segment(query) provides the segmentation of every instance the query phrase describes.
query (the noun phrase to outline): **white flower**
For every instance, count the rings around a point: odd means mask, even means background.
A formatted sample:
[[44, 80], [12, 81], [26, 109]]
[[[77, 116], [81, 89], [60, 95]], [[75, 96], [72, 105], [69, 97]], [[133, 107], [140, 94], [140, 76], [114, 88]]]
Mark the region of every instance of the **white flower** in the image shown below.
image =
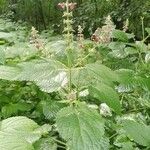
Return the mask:
[[100, 114], [106, 117], [107, 116], [112, 116], [112, 115], [111, 111], [109, 107], [106, 103], [102, 103], [100, 106]]

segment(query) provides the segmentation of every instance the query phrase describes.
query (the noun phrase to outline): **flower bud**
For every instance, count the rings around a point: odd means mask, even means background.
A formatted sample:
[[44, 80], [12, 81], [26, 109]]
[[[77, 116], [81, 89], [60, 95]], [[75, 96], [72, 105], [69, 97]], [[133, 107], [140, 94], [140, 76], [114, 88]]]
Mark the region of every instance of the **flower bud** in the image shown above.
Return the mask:
[[67, 5], [63, 2], [64, 3], [58, 3], [58, 6], [59, 8], [64, 10], [66, 6]]

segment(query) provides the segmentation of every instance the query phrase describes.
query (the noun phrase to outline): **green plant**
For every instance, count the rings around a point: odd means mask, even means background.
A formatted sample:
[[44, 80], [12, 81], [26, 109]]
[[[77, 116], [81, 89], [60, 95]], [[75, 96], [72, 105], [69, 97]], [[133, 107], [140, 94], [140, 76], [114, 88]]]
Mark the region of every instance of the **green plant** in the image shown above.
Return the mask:
[[[4, 26], [2, 40], [7, 41], [1, 46], [0, 69], [0, 78], [2, 82], [0, 84], [0, 105], [2, 121], [0, 123], [0, 149], [9, 150], [11, 149], [26, 150], [32, 149], [37, 150], [41, 149], [45, 150], [50, 148], [54, 150], [58, 149], [77, 150], [97, 150], [120, 149], [124, 150], [129, 149], [149, 149], [149, 118], [150, 99], [149, 46], [144, 43], [149, 36], [149, 28], [146, 28], [148, 36], [141, 41], [135, 41], [135, 36], [130, 33], [126, 33], [127, 26], [122, 30], [115, 29], [115, 26], [111, 20], [110, 15], [107, 19], [104, 26], [98, 28], [92, 37], [93, 42], [83, 38], [83, 29], [79, 25], [78, 36], [78, 41], [74, 41], [73, 28], [73, 11], [76, 7], [76, 3], [72, 3], [68, 1], [57, 4], [64, 11], [63, 18], [64, 27], [63, 38], [58, 37], [54, 40], [50, 38], [46, 39], [47, 35], [37, 35], [37, 31], [33, 27], [29, 46], [29, 39], [26, 40], [27, 35], [26, 28], [19, 27], [19, 31], [11, 31], [6, 34], [5, 25]], [[40, 124], [49, 123], [41, 127], [33, 121], [25, 117], [18, 117], [23, 115], [33, 119]], [[42, 37], [45, 38], [45, 43], [39, 48], [39, 40], [42, 40]], [[13, 41], [8, 37], [13, 34], [15, 35]], [[140, 138], [137, 133], [138, 129], [144, 132], [139, 132]]]

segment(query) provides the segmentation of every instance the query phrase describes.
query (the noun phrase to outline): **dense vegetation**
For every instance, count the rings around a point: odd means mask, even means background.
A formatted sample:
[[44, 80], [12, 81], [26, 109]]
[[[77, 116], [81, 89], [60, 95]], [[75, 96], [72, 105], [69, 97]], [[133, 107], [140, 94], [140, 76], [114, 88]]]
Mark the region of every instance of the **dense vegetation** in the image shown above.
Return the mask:
[[[148, 0], [93, 0], [75, 0], [71, 1], [77, 3], [77, 8], [74, 12], [74, 28], [78, 28], [76, 27], [81, 24], [84, 29], [84, 34], [87, 36], [92, 33], [98, 27], [103, 24], [104, 20], [104, 18], [108, 16], [108, 13], [112, 17], [118, 28], [122, 29], [121, 28], [126, 19], [129, 19], [130, 24], [129, 25], [129, 31], [135, 33], [135, 35], [139, 38], [140, 38], [141, 32], [141, 17], [144, 18], [144, 23], [146, 27], [150, 26], [150, 21], [149, 23], [150, 17], [150, 1]], [[7, 14], [7, 16], [15, 21], [18, 20], [26, 21], [32, 25], [34, 25], [38, 30], [43, 29], [51, 29], [58, 33], [58, 32], [61, 33], [62, 25], [61, 17], [63, 12], [58, 9], [57, 5], [59, 2], [63, 2], [63, 0], [7, 0], [0, 0], [0, 12], [3, 12], [5, 17]]]
[[0, 121], [0, 150], [87, 150], [150, 150], [150, 61], [150, 46], [149, 42], [150, 36], [150, 20], [149, 10], [150, 4], [149, 0], [114, 0], [85, 0], [64, 1], [55, 0], [51, 1], [47, 0], [0, 0], [0, 10], [1, 14], [0, 21]]

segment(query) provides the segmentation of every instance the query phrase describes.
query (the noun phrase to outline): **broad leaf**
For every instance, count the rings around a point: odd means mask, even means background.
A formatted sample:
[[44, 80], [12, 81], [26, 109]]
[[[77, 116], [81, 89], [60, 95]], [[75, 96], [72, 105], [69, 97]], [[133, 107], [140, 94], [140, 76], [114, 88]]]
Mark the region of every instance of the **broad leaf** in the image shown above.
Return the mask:
[[56, 122], [60, 135], [66, 140], [68, 145], [71, 150], [107, 150], [109, 149], [109, 145], [108, 140], [103, 137], [104, 135], [104, 123], [101, 117], [98, 113], [93, 110], [89, 109], [87, 106], [79, 104], [79, 105], [75, 107], [73, 106], [68, 107], [61, 110], [60, 111], [57, 116]]
[[114, 30], [112, 34], [112, 37], [118, 39], [120, 41], [124, 42], [128, 42], [128, 39], [134, 38], [134, 35], [133, 34], [129, 34], [124, 32], [120, 30]]
[[146, 28], [145, 30], [146, 30], [149, 35], [150, 35], [150, 28]]
[[148, 53], [147, 53], [145, 57], [145, 61], [146, 63], [150, 63], [150, 52]]
[[4, 64], [5, 62], [5, 53], [1, 47], [0, 49], [0, 64]]
[[41, 89], [42, 90], [46, 92], [51, 92], [60, 90], [60, 89], [66, 85], [67, 81], [67, 73], [66, 73], [64, 65], [56, 61], [50, 60], [52, 61], [48, 61], [36, 60], [37, 61], [23, 63], [18, 65], [22, 70], [22, 71], [15, 79], [15, 80], [26, 81], [34, 81]]
[[51, 126], [47, 125], [45, 125], [41, 127], [39, 127], [39, 125], [30, 119], [29, 119], [25, 117], [14, 117], [6, 119], [1, 122], [0, 123], [0, 149], [3, 150], [13, 150], [11, 149], [20, 150], [34, 150], [33, 146], [31, 145], [35, 142], [40, 139], [40, 138], [43, 134], [47, 134], [51, 129]]
[[56, 116], [56, 115], [60, 109], [64, 107], [64, 104], [60, 103], [56, 101], [51, 101], [47, 102], [44, 102], [43, 107], [43, 113], [47, 120], [48, 118], [50, 120], [55, 118]]
[[19, 112], [23, 112], [28, 111], [32, 108], [31, 104], [28, 104], [24, 102], [25, 103], [21, 102], [20, 102], [13, 104], [11, 103], [7, 105], [3, 106], [1, 110], [2, 114], [3, 117], [6, 118], [11, 117], [9, 116], [14, 115], [18, 113]]
[[15, 77], [20, 73], [20, 69], [16, 67], [2, 66], [0, 66], [0, 79], [9, 80], [14, 80]]
[[31, 143], [30, 143], [19, 137], [14, 135], [15, 134], [9, 133], [5, 133], [0, 131], [0, 150], [34, 150], [34, 148]]
[[57, 145], [52, 138], [45, 138], [41, 139], [34, 144], [34, 146], [35, 150], [57, 150]]
[[134, 121], [126, 120], [123, 125], [123, 127], [124, 129], [131, 139], [133, 138], [135, 142], [136, 142], [141, 145], [150, 147], [150, 126], [146, 126], [146, 125], [135, 122]]
[[66, 69], [64, 65], [56, 61], [52, 60], [48, 61], [49, 60], [35, 60], [31, 62], [26, 62], [18, 64], [16, 67], [2, 66], [0, 66], [0, 79], [10, 80], [21, 81], [32, 81], [36, 83], [41, 89], [41, 90], [49, 93], [52, 92], [60, 90], [63, 87], [67, 84], [67, 74]]
[[102, 102], [104, 102], [113, 109], [116, 113], [120, 114], [121, 112], [121, 105], [119, 100], [119, 96], [118, 95], [114, 89], [106, 85], [106, 84], [101, 83], [99, 84], [95, 84], [91, 85], [89, 89], [90, 95], [94, 97], [95, 98], [96, 98]]

